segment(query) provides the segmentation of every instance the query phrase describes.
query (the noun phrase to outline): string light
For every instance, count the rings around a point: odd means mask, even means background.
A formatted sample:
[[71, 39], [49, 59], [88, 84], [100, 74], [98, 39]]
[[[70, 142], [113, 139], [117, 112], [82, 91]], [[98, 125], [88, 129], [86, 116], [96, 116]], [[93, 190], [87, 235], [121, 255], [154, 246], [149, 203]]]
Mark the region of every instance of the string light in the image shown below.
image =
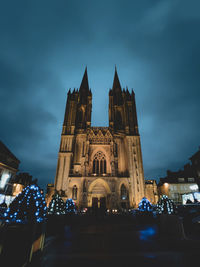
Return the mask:
[[77, 209], [75, 203], [72, 199], [67, 199], [66, 202], [66, 212], [69, 213], [76, 213], [77, 211]]
[[152, 211], [152, 206], [149, 200], [145, 197], [143, 197], [139, 204], [139, 210], [142, 211], [148, 211], [148, 212]]
[[162, 196], [157, 205], [157, 212], [160, 214], [173, 214], [175, 211], [175, 206], [174, 202], [165, 195], [162, 195]]
[[52, 199], [49, 205], [48, 212], [48, 214], [53, 215], [60, 215], [65, 214], [66, 209], [65, 208], [65, 204], [61, 197], [57, 194], [54, 194], [52, 197]]
[[22, 192], [16, 197], [10, 205], [9, 207], [4, 214], [5, 221], [8, 223], [13, 223], [11, 222], [18, 223], [38, 222], [42, 222], [46, 219], [47, 209], [46, 204], [43, 196], [40, 191], [39, 187], [36, 185], [32, 185], [25, 188], [24, 188]]

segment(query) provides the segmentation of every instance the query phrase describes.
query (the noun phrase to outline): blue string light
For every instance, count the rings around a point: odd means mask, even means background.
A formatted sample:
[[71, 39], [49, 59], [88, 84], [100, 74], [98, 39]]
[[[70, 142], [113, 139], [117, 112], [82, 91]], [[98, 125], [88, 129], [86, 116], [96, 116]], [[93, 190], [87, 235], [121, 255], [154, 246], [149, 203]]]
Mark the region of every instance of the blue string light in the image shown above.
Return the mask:
[[72, 199], [67, 199], [66, 202], [66, 212], [69, 213], [76, 213], [77, 211], [77, 209], [75, 203]]
[[32, 185], [25, 188], [24, 188], [22, 192], [16, 197], [4, 214], [5, 221], [9, 223], [18, 223], [37, 222], [42, 222], [45, 220], [46, 216], [46, 204], [43, 196], [40, 191], [39, 187], [36, 185]]
[[150, 202], [147, 198], [143, 197], [139, 204], [139, 210], [142, 211], [148, 211], [148, 212], [152, 211], [152, 206]]

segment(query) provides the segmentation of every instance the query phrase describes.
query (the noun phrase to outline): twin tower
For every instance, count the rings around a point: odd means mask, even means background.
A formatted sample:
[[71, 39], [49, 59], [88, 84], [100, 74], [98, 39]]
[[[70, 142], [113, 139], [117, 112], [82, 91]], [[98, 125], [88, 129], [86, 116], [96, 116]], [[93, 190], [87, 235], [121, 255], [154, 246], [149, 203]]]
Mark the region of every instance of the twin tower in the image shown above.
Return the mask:
[[64, 199], [71, 198], [76, 202], [78, 208], [92, 207], [97, 208], [116, 209], [120, 210], [136, 207], [144, 195], [144, 178], [140, 138], [138, 128], [137, 116], [134, 92], [129, 93], [128, 89], [122, 90], [116, 68], [115, 71], [113, 85], [109, 92], [109, 127], [91, 127], [92, 97], [92, 93], [89, 88], [88, 77], [86, 68], [79, 90], [68, 91], [66, 107], [60, 145], [55, 182], [55, 188]]

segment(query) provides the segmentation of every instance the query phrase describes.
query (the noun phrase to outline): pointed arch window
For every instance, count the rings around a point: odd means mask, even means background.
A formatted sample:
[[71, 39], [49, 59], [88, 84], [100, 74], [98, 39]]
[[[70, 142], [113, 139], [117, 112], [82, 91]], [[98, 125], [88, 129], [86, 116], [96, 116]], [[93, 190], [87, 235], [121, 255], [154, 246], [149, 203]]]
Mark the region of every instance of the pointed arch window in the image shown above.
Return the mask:
[[106, 174], [107, 170], [106, 162], [106, 158], [104, 153], [100, 151], [99, 151], [94, 155], [93, 162], [93, 174], [102, 175], [102, 174]]
[[77, 190], [78, 190], [76, 185], [74, 185], [72, 189], [72, 198], [73, 200], [77, 200]]
[[126, 188], [124, 184], [122, 184], [121, 189], [121, 199], [123, 200], [127, 200], [128, 196], [128, 193]]

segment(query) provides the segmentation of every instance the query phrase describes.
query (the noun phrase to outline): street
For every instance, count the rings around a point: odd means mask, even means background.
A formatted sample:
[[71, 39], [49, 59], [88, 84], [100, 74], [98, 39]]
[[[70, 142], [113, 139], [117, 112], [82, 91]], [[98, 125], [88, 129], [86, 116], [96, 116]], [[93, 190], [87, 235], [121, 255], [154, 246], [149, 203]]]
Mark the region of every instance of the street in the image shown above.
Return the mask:
[[66, 266], [70, 267], [83, 266], [155, 266], [159, 266], [182, 267], [191, 266], [198, 263], [199, 259], [200, 240], [184, 239], [183, 240], [171, 237], [161, 236], [157, 225], [153, 223], [149, 224], [141, 224], [127, 217], [118, 217], [116, 216], [111, 219], [105, 218], [81, 218], [73, 225], [67, 225], [56, 235], [46, 236], [45, 245], [41, 261], [33, 263], [32, 266], [51, 267], [62, 267]]

